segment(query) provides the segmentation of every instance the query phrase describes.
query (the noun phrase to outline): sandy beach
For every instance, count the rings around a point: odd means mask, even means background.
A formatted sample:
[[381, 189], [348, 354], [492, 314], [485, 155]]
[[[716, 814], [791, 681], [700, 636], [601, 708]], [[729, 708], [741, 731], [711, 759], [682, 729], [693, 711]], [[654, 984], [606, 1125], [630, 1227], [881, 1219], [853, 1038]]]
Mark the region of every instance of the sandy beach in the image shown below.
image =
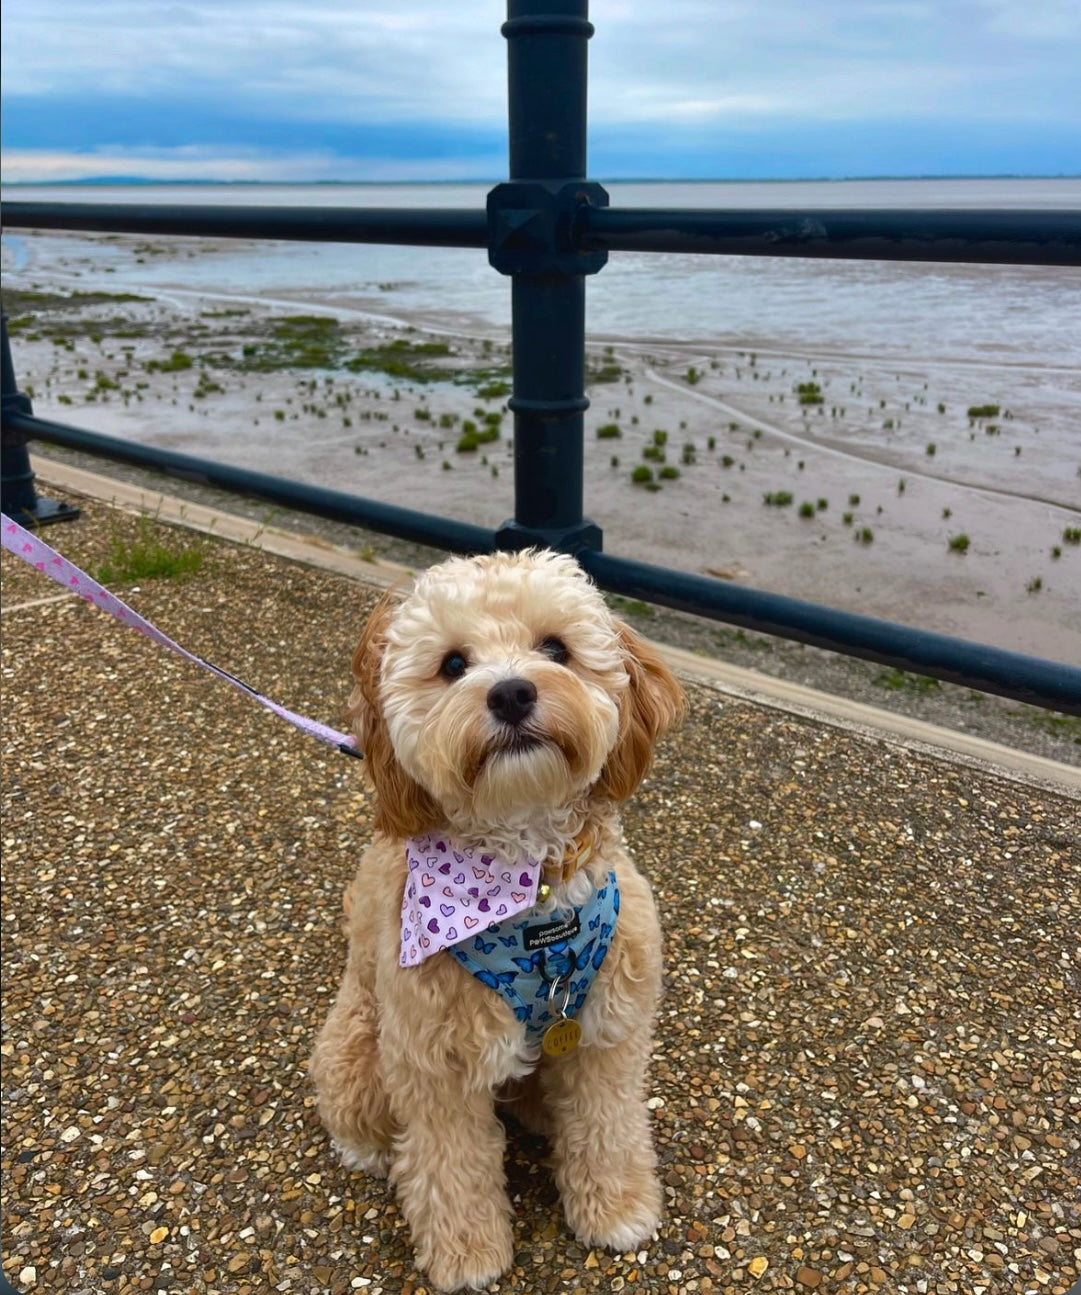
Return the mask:
[[[719, 342], [591, 336], [586, 434], [586, 512], [602, 526], [608, 551], [1072, 663], [1081, 660], [1081, 377], [1072, 365], [1020, 352], [1011, 361], [882, 355], [870, 348], [794, 347], [764, 332]], [[18, 382], [43, 417], [485, 525], [496, 526], [513, 512], [513, 455], [506, 331], [397, 306], [393, 283], [348, 289], [205, 289], [206, 268], [236, 245], [121, 237], [28, 234], [4, 253], [5, 297]], [[197, 256], [204, 271], [196, 288], [185, 270]], [[140, 269], [153, 265], [152, 285], [141, 284]]]

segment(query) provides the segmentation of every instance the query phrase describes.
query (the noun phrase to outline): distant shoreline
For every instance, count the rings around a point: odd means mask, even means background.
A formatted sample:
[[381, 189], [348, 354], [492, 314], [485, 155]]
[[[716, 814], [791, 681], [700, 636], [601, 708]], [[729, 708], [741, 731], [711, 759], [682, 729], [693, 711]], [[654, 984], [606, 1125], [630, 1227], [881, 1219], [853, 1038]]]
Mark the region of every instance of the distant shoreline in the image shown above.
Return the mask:
[[[133, 175], [129, 176], [89, 176], [65, 180], [18, 180], [3, 183], [5, 189], [139, 186], [165, 188], [209, 187], [222, 188], [307, 188], [348, 187], [376, 188], [397, 187], [451, 187], [461, 185], [493, 185], [505, 182], [507, 177], [464, 176], [455, 178], [384, 180], [331, 179], [300, 181], [285, 178], [269, 180], [225, 180], [194, 177], [164, 180]], [[1013, 172], [844, 175], [816, 175], [780, 177], [727, 176], [709, 177], [652, 176], [607, 176], [601, 182], [607, 184], [724, 185], [754, 184], [759, 185], [901, 182], [1026, 181], [1081, 180], [1079, 171], [1066, 173], [1017, 173]]]

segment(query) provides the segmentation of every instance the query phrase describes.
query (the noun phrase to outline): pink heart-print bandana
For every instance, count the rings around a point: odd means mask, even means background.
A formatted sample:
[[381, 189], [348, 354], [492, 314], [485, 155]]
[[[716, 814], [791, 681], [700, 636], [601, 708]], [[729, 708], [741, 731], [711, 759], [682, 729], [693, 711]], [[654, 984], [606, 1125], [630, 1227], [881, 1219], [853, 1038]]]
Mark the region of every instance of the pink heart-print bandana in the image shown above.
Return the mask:
[[540, 862], [524, 857], [509, 865], [487, 851], [457, 844], [445, 835], [434, 833], [406, 840], [408, 874], [402, 900], [400, 962], [403, 967], [416, 966], [431, 956], [534, 906], [536, 901]]

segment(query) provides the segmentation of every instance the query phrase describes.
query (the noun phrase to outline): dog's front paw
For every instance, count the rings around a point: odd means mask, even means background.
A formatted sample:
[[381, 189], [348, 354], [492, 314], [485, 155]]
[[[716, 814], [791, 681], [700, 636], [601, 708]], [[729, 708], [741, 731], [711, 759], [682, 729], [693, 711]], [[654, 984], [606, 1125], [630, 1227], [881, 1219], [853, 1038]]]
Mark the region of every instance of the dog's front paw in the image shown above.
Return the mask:
[[505, 1224], [500, 1235], [475, 1239], [471, 1244], [457, 1245], [452, 1239], [432, 1241], [425, 1256], [418, 1253], [418, 1266], [426, 1271], [433, 1284], [439, 1291], [450, 1292], [466, 1289], [484, 1290], [510, 1267], [514, 1255], [510, 1226]]
[[634, 1183], [614, 1182], [601, 1186], [595, 1182], [590, 1191], [564, 1191], [564, 1210], [567, 1223], [579, 1241], [588, 1246], [598, 1246], [618, 1252], [633, 1250], [652, 1237], [660, 1222], [661, 1192], [656, 1178], [651, 1174]]
[[381, 1148], [373, 1144], [362, 1146], [351, 1144], [335, 1139], [333, 1144], [344, 1167], [351, 1172], [364, 1172], [375, 1178], [384, 1179], [388, 1177], [391, 1161], [390, 1149]]

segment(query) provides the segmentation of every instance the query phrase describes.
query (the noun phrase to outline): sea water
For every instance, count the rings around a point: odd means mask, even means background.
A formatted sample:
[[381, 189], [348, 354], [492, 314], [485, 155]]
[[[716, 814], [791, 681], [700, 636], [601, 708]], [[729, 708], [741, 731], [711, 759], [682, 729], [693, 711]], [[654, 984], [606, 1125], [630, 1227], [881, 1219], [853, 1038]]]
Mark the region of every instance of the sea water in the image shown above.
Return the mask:
[[[840, 352], [896, 361], [983, 361], [991, 365], [1029, 363], [1073, 369], [1081, 364], [1081, 269], [621, 252], [587, 283], [587, 328], [593, 338], [668, 339], [717, 346], [772, 346], [789, 351]], [[478, 249], [212, 240], [213, 251], [170, 262], [135, 264], [117, 252], [109, 280], [117, 289], [176, 287], [297, 299], [306, 290], [351, 305], [492, 336], [505, 334], [510, 320], [510, 287]], [[1081, 211], [1081, 179], [957, 179], [698, 183], [610, 183], [612, 207], [809, 210], [818, 208]], [[27, 200], [288, 206], [450, 208], [483, 211], [487, 184], [403, 185], [170, 185], [9, 187], [3, 198]], [[99, 247], [103, 272], [110, 264], [109, 244]], [[4, 235], [10, 255], [20, 236]]]

